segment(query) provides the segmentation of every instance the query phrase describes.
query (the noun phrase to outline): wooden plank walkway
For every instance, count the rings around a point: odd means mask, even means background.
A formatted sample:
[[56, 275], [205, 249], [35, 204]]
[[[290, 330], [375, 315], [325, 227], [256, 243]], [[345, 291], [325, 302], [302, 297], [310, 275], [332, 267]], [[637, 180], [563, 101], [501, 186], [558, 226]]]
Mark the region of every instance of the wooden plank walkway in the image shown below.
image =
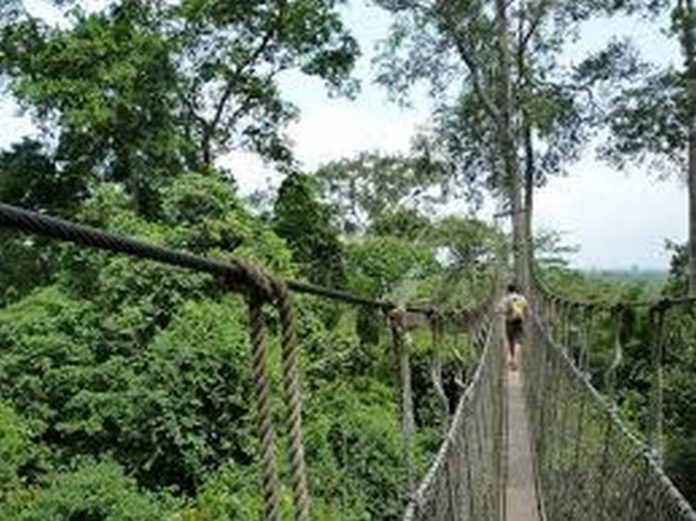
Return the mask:
[[531, 448], [522, 382], [522, 377], [519, 371], [508, 371], [507, 380], [507, 423], [508, 427], [507, 444], [507, 481], [505, 498], [506, 504], [506, 521], [540, 521], [537, 503]]

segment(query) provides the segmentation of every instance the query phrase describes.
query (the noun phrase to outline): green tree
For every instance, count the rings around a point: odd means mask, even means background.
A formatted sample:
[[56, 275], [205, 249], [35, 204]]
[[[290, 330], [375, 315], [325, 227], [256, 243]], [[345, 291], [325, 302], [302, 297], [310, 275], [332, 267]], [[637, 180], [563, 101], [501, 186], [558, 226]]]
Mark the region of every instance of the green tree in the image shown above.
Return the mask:
[[375, 297], [400, 297], [399, 301], [412, 297], [421, 291], [418, 287], [419, 282], [440, 270], [440, 266], [433, 254], [427, 247], [406, 240], [388, 236], [368, 236], [348, 244], [346, 248], [347, 259], [348, 287], [354, 291]]
[[3, 21], [0, 36], [0, 72], [9, 83], [12, 94], [44, 129], [57, 131], [56, 160], [64, 162], [66, 170], [83, 176], [84, 183], [96, 180], [109, 180], [125, 183], [139, 209], [152, 212], [155, 204], [156, 188], [161, 179], [179, 170], [178, 149], [184, 148], [174, 119], [177, 109], [172, 92], [176, 85], [176, 73], [171, 59], [169, 46], [157, 27], [147, 23], [148, 13], [134, 2], [123, 2], [102, 13], [84, 14], [78, 9], [71, 10], [72, 23], [65, 29], [54, 28], [24, 12]]
[[19, 143], [13, 144], [9, 150], [0, 151], [0, 198], [4, 203], [18, 205], [31, 210], [48, 212], [54, 214], [70, 216], [78, 204], [86, 195], [87, 188], [82, 178], [69, 170], [58, 168], [54, 160], [45, 150], [43, 145], [38, 141], [26, 138]]
[[64, 28], [52, 27], [25, 11], [17, 1], [14, 8], [8, 8], [0, 26], [0, 74], [6, 79], [13, 95], [46, 129], [57, 132], [56, 160], [67, 162], [67, 169], [89, 180], [108, 180], [124, 183], [139, 210], [149, 215], [157, 214], [157, 189], [163, 181], [187, 168], [199, 171], [211, 168], [220, 155], [235, 149], [251, 149], [271, 160], [287, 165], [292, 157], [282, 131], [297, 111], [281, 97], [276, 77], [285, 70], [295, 70], [324, 79], [334, 89], [349, 93], [353, 84], [348, 76], [358, 53], [357, 44], [343, 26], [333, 2], [326, 0], [281, 2], [276, 0], [232, 5], [224, 1], [184, 0], [174, 3], [160, 1], [122, 0], [108, 3], [101, 11], [88, 13], [74, 5], [65, 13], [68, 22]]
[[[584, 124], [588, 121], [589, 99], [569, 79], [569, 72], [561, 66], [558, 59], [563, 43], [579, 23], [598, 13], [611, 12], [616, 6], [594, 0], [549, 2], [544, 0], [529, 0], [513, 3], [502, 0], [446, 1], [377, 0], [377, 4], [393, 13], [394, 21], [390, 35], [383, 45], [378, 81], [387, 86], [398, 100], [416, 83], [422, 82], [430, 86], [436, 104], [434, 133], [421, 137], [416, 148], [451, 181], [474, 195], [479, 188], [491, 189], [505, 201], [512, 217], [516, 275], [523, 284], [528, 279], [533, 189], [549, 175], [575, 158], [586, 137]], [[463, 86], [454, 95], [452, 84]]]
[[496, 271], [500, 248], [504, 238], [496, 231], [479, 219], [454, 216], [449, 216], [433, 224], [426, 240], [431, 249], [437, 252], [444, 265], [444, 273], [440, 280], [434, 284], [433, 299], [441, 305], [446, 305], [455, 309], [465, 307], [481, 301], [489, 296], [492, 279], [499, 275]]
[[28, 423], [16, 413], [12, 407], [0, 402], [0, 501], [4, 498], [6, 493], [17, 486], [20, 481], [20, 472], [22, 468], [29, 460], [31, 451], [30, 444], [30, 429]]
[[278, 74], [293, 69], [325, 80], [331, 89], [350, 93], [355, 86], [348, 76], [358, 54], [357, 43], [344, 28], [333, 0], [289, 1], [267, 0], [250, 3], [232, 3], [222, 0], [183, 0], [172, 11], [172, 16], [183, 23], [181, 32], [177, 36], [182, 43], [177, 53], [179, 60], [192, 63], [179, 71], [182, 76], [179, 92], [190, 131], [198, 144], [202, 164], [210, 166], [217, 155], [234, 147], [248, 147], [273, 160], [288, 162], [291, 153], [280, 130], [294, 116], [297, 109], [282, 99], [277, 82]]
[[403, 239], [421, 242], [431, 227], [430, 220], [415, 209], [405, 209], [390, 211], [385, 211], [376, 217], [367, 232], [377, 235], [394, 236]]
[[[87, 195], [87, 187], [80, 176], [57, 166], [53, 158], [38, 141], [26, 139], [11, 146], [9, 150], [0, 151], [0, 202], [17, 205], [31, 210], [66, 216], [74, 215], [80, 202]], [[39, 285], [48, 282], [53, 275], [57, 262], [58, 252], [55, 245], [39, 237], [29, 241], [10, 232], [1, 229], [0, 234], [0, 250], [4, 253], [0, 258], [0, 304], [14, 300], [26, 294]]]
[[303, 273], [311, 282], [329, 287], [339, 288], [345, 286], [345, 275], [343, 246], [338, 238], [338, 230], [332, 225], [332, 216], [329, 208], [317, 199], [314, 179], [306, 175], [294, 173], [287, 176], [281, 185], [274, 205], [273, 226], [277, 234], [286, 240], [293, 253], [293, 258], [301, 267]]
[[665, 175], [675, 174], [687, 181], [689, 204], [689, 250], [688, 294], [696, 294], [696, 8], [691, 0], [657, 0], [650, 2], [626, 2], [628, 11], [638, 11], [639, 15], [652, 17], [670, 15], [671, 23], [664, 32], [679, 43], [684, 64], [679, 67], [640, 63], [634, 49], [626, 42], [622, 47], [614, 43], [585, 62], [579, 73], [588, 84], [609, 90], [603, 121], [610, 131], [610, 140], [600, 150], [610, 163], [623, 168], [629, 164], [642, 166], [647, 162], [656, 170]]
[[74, 470], [51, 476], [45, 488], [38, 490], [19, 490], [6, 501], [0, 504], [0, 516], [9, 521], [36, 521], [50, 519], [57, 521], [89, 520], [100, 521], [160, 521], [171, 518], [181, 503], [164, 494], [159, 495], [139, 492], [133, 479], [125, 476], [123, 471], [118, 465], [108, 462], [97, 463], [86, 462]]
[[334, 207], [337, 216], [346, 232], [363, 231], [377, 220], [382, 214], [399, 212], [403, 210], [415, 210], [421, 205], [441, 199], [441, 195], [429, 193], [429, 189], [437, 189], [440, 180], [439, 172], [424, 160], [399, 156], [382, 155], [375, 153], [362, 153], [355, 157], [327, 163], [319, 168], [315, 174], [323, 197]]

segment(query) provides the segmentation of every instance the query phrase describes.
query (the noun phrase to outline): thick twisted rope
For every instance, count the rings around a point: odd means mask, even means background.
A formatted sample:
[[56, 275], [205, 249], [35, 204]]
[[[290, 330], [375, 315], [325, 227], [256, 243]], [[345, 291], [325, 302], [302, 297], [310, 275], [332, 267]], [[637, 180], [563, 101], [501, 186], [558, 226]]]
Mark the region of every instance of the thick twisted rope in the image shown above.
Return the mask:
[[[240, 259], [218, 260], [198, 256], [138, 240], [134, 238], [108, 232], [69, 221], [44, 215], [0, 202], [0, 227], [8, 228], [36, 234], [88, 247], [132, 256], [199, 272], [205, 272], [225, 279], [232, 290], [242, 293], [249, 287], [264, 288], [266, 281], [256, 278], [257, 273], [246, 263]], [[375, 299], [332, 288], [323, 287], [296, 280], [284, 280], [290, 291], [327, 298], [353, 304], [363, 305], [387, 311], [395, 307], [391, 301]], [[409, 312], [427, 314], [429, 309], [414, 305], [409, 305], [405, 307]], [[270, 301], [273, 297], [272, 288], [265, 286], [264, 296]]]
[[238, 260], [223, 261], [206, 258], [143, 242], [133, 238], [107, 232], [68, 221], [38, 214], [0, 203], [0, 226], [17, 229], [66, 241], [91, 248], [130, 255], [196, 271], [210, 273], [219, 277], [224, 277], [229, 284], [235, 286], [263, 287], [265, 283], [245, 262]]
[[[281, 329], [283, 394], [286, 411], [285, 417], [290, 461], [294, 512], [296, 521], [309, 521], [309, 495], [305, 462], [302, 426], [302, 393], [300, 381], [299, 352], [299, 344], [297, 334], [297, 327], [292, 300], [286, 283], [266, 272], [262, 266], [249, 261], [245, 266], [256, 285], [256, 292], [250, 292], [252, 301], [262, 302], [266, 299], [272, 299], [276, 304], [279, 315]], [[257, 364], [255, 359], [255, 380], [259, 386], [268, 391], [259, 392], [259, 403], [267, 404], [270, 387], [263, 382], [268, 379], [261, 374], [268, 371]], [[259, 413], [260, 420], [259, 427], [260, 436], [264, 440], [265, 433], [260, 424], [267, 425], [271, 420], [267, 409]], [[263, 329], [265, 337], [265, 323], [262, 313], [254, 316], [254, 320], [263, 322]], [[269, 456], [265, 449], [263, 453], [264, 460]], [[253, 325], [255, 332], [259, 326], [258, 322]], [[259, 344], [253, 344], [265, 346], [265, 340]]]
[[293, 305], [286, 285], [281, 283], [278, 287], [278, 305], [282, 334], [282, 367], [284, 392], [286, 407], [286, 424], [288, 436], [293, 496], [296, 521], [309, 521], [309, 495], [307, 481], [302, 430], [302, 394], [300, 380], [299, 347], [297, 335], [297, 328]]
[[263, 313], [263, 300], [257, 295], [250, 295], [248, 302], [251, 337], [254, 385], [257, 411], [256, 420], [260, 439], [261, 461], [262, 469], [261, 473], [264, 508], [264, 520], [269, 521], [280, 521], [279, 499], [280, 495], [280, 488], [276, 466], [275, 445], [275, 437], [271, 411], [270, 397], [271, 393], [268, 366], [267, 327]]

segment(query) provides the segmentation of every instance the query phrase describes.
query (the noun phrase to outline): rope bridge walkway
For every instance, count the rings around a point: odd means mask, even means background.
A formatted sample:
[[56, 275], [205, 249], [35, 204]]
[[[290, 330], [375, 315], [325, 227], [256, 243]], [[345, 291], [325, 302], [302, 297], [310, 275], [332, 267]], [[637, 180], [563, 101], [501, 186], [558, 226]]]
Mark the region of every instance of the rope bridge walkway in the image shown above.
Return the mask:
[[[38, 234], [90, 248], [125, 254], [212, 275], [224, 289], [244, 295], [248, 306], [264, 517], [266, 521], [281, 521], [281, 484], [278, 469], [269, 364], [267, 306], [274, 306], [279, 320], [282, 355], [281, 370], [294, 520], [310, 521], [311, 507], [302, 431], [302, 389], [300, 379], [300, 351], [292, 293], [302, 293], [383, 311], [398, 364], [406, 484], [403, 521], [531, 520], [696, 521], [696, 514], [659, 466], [658, 438], [661, 430], [660, 336], [667, 308], [683, 301], [663, 302], [649, 308], [655, 336], [655, 384], [651, 396], [650, 449], [631, 434], [617, 414], [611, 398], [620, 361], [623, 306], [609, 310], [619, 320], [615, 342], [617, 355], [607, 375], [608, 399], [593, 387], [586, 370], [593, 313], [602, 308], [598, 304], [569, 301], [552, 294], [536, 277], [530, 299], [532, 303], [521, 373], [509, 373], [505, 368], [502, 320], [494, 310], [495, 290], [489, 299], [472, 308], [446, 313], [429, 306], [395, 303], [276, 277], [249, 261], [208, 259], [0, 204], [0, 227]], [[431, 331], [432, 348], [432, 385], [441, 403], [445, 437], [426, 474], [418, 485], [413, 458], [416, 431], [411, 376], [409, 329], [423, 319]], [[451, 418], [442, 376], [442, 338], [447, 330], [465, 333], [480, 358]]]

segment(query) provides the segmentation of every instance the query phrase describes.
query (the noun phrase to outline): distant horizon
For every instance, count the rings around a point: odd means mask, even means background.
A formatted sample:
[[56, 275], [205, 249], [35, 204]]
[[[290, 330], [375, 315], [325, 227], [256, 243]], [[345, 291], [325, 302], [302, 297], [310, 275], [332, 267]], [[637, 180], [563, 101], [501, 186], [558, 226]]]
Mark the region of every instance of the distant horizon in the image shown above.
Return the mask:
[[609, 272], [632, 273], [669, 273], [669, 267], [643, 267], [639, 266], [619, 267], [576, 267], [571, 265], [572, 268], [585, 272]]

